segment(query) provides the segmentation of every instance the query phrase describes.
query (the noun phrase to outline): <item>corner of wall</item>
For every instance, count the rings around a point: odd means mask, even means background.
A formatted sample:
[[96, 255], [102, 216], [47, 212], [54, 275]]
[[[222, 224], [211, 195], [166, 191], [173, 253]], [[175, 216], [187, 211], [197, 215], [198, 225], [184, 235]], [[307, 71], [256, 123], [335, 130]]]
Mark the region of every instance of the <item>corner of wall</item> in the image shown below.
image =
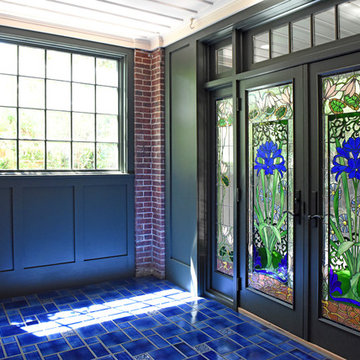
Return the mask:
[[136, 259], [136, 277], [152, 275], [159, 278], [165, 278], [165, 68], [164, 64], [165, 60], [164, 49], [159, 48], [151, 52], [135, 49], [134, 60], [134, 93], [135, 171], [135, 237]]

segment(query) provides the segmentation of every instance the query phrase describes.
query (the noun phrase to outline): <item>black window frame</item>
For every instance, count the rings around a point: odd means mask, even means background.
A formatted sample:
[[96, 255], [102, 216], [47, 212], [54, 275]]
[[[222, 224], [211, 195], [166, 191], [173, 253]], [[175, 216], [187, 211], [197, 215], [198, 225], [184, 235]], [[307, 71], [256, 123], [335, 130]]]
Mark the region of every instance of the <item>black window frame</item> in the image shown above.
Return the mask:
[[[32, 176], [37, 175], [81, 175], [132, 174], [134, 171], [134, 154], [133, 145], [134, 141], [133, 106], [134, 101], [133, 97], [134, 81], [133, 77], [134, 71], [134, 50], [116, 45], [97, 42], [32, 31], [0, 26], [0, 42], [24, 46], [64, 52], [94, 57], [95, 58], [105, 58], [118, 61], [118, 74], [119, 78], [118, 85], [118, 131], [119, 135], [118, 140], [118, 169], [114, 170], [100, 169], [56, 169], [12, 170], [0, 169], [0, 175], [28, 175]], [[17, 103], [16, 109], [19, 110], [19, 104]], [[44, 75], [44, 82], [48, 79]], [[19, 141], [19, 132], [16, 140]], [[102, 84], [93, 83], [94, 86]], [[19, 78], [19, 72], [15, 75]], [[73, 83], [71, 78], [69, 84]], [[73, 143], [72, 137], [70, 142]], [[69, 112], [73, 112], [72, 108]], [[45, 141], [46, 133], [43, 141]], [[93, 142], [95, 145], [96, 139]], [[44, 111], [47, 110], [45, 106]]]

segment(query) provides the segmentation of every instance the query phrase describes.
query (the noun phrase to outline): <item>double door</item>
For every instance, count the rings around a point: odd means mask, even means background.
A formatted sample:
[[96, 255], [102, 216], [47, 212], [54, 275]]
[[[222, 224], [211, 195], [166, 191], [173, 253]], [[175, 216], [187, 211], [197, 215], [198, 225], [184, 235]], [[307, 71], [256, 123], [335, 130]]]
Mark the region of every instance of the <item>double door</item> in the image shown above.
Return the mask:
[[[234, 254], [236, 270], [235, 275], [240, 281], [228, 282], [228, 287], [239, 285], [237, 291], [239, 306], [301, 337], [349, 359], [357, 359], [360, 345], [360, 103], [360, 63], [358, 55], [351, 55], [256, 77], [239, 82], [240, 107], [235, 138], [236, 144], [237, 184], [241, 194], [236, 211], [234, 241], [237, 250]], [[213, 255], [219, 264], [220, 251]]]

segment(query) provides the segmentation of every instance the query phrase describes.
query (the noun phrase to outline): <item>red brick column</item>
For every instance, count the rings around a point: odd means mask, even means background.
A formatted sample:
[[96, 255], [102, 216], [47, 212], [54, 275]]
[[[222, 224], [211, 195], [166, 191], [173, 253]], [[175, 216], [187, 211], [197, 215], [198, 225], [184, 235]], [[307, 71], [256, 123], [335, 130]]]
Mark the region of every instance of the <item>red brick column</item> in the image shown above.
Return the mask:
[[135, 113], [134, 117], [135, 141], [135, 209], [136, 213], [135, 224], [136, 270], [136, 276], [153, 275], [162, 279], [165, 275], [165, 128], [164, 124], [165, 118], [164, 52], [163, 48], [150, 52], [135, 49], [134, 66], [134, 99]]

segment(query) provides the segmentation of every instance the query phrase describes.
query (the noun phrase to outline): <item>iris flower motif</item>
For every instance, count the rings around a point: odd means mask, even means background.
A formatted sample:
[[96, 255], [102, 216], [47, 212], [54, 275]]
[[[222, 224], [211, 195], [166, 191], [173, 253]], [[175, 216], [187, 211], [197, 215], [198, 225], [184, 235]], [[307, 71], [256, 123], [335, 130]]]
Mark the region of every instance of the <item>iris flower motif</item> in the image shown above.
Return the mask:
[[271, 141], [267, 141], [258, 148], [257, 153], [255, 160], [256, 165], [255, 165], [254, 169], [257, 169], [257, 175], [259, 175], [260, 170], [264, 170], [266, 175], [272, 175], [276, 169], [280, 174], [281, 178], [286, 170], [284, 157], [280, 154], [282, 150], [277, 147], [279, 146]]
[[334, 273], [332, 268], [330, 268], [329, 285], [329, 290], [330, 294], [331, 294], [336, 291], [338, 291], [342, 296], [341, 281], [338, 280], [338, 275]]
[[[337, 182], [339, 176], [344, 172], [348, 174], [349, 179], [355, 178], [360, 180], [360, 161], [359, 157], [360, 151], [360, 138], [358, 137], [356, 138], [351, 138], [347, 141], [343, 141], [342, 147], [337, 147], [336, 149], [338, 153], [333, 160], [333, 168], [331, 169], [331, 173], [337, 173], [335, 178]], [[342, 164], [336, 161], [340, 158], [342, 158]]]

